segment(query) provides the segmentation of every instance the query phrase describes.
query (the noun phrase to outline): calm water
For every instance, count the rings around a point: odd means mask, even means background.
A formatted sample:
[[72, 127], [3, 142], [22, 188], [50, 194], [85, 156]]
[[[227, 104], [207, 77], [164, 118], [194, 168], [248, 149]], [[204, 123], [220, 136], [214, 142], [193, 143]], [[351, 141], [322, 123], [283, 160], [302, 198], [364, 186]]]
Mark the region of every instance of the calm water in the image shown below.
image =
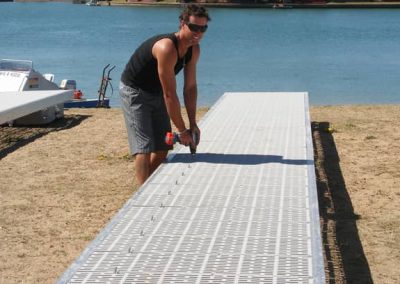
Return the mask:
[[[202, 44], [202, 53], [198, 69], [199, 105], [210, 106], [226, 91], [309, 91], [311, 104], [318, 105], [356, 103], [400, 103], [400, 10], [378, 9], [299, 10], [239, 9], [214, 8], [210, 10], [212, 21]], [[113, 106], [119, 106], [118, 85], [120, 75], [129, 57], [139, 43], [153, 34], [177, 31], [179, 8], [119, 7], [93, 7], [63, 3], [0, 3], [0, 57], [33, 60], [35, 69], [43, 73], [55, 73], [57, 84], [64, 78], [75, 79], [87, 98], [96, 98], [102, 69], [106, 64], [117, 65], [111, 74], [114, 90], [111, 100]], [[181, 88], [181, 77], [178, 81]]]

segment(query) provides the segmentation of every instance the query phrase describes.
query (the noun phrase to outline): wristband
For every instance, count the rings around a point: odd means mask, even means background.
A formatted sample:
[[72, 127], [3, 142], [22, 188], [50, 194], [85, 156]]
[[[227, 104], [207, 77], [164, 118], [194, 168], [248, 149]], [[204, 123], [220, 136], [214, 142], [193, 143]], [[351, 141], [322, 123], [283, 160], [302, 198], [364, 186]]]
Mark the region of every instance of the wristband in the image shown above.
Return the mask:
[[188, 131], [190, 130], [186, 129], [185, 130], [181, 132], [177, 132], [177, 133], [179, 136], [187, 132]]

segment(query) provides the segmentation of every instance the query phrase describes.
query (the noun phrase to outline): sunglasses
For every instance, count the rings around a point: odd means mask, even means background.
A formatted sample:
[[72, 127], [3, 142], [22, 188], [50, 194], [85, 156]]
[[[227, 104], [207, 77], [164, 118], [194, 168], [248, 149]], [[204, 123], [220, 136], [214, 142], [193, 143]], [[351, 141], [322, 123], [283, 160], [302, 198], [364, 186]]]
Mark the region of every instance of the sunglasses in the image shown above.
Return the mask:
[[188, 22], [190, 23], [187, 23], [187, 25], [190, 30], [190, 31], [195, 32], [199, 32], [203, 33], [207, 30], [208, 26], [209, 25], [199, 25], [192, 23]]

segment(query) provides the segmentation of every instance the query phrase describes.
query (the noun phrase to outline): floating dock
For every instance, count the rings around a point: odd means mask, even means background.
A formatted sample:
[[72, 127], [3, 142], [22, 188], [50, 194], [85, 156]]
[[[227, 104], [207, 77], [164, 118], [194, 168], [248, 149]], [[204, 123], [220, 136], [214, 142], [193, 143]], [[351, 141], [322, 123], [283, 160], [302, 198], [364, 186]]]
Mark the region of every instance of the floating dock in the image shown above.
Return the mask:
[[54, 105], [61, 104], [67, 101], [72, 99], [73, 92], [69, 90], [51, 90], [47, 91], [34, 91], [12, 92], [0, 92], [0, 125], [8, 122], [22, 117], [49, 107]]
[[132, 197], [81, 255], [59, 279], [59, 283], [314, 283], [325, 283], [319, 216], [307, 93], [225, 93], [200, 123], [202, 134], [196, 155], [192, 158], [187, 147], [180, 147], [170, 154], [168, 162], [162, 165]]

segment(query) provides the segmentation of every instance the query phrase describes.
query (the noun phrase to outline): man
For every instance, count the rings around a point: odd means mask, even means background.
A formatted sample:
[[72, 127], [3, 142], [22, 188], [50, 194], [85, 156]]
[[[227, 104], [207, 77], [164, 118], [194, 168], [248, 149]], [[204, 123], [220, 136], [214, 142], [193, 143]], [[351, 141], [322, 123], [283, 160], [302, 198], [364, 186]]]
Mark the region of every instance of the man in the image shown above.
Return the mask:
[[[196, 67], [200, 54], [200, 48], [199, 43], [207, 29], [207, 24], [210, 18], [205, 8], [192, 4], [186, 6], [179, 17], [180, 21], [180, 30], [174, 33], [155, 36], [145, 41], [134, 53], [127, 64], [121, 76], [120, 93], [123, 112], [127, 129], [131, 154], [135, 156], [135, 168], [137, 183], [141, 186], [146, 180], [165, 159], [172, 146], [167, 145], [164, 140], [166, 133], [171, 131], [170, 119], [177, 128], [181, 144], [195, 146], [194, 142], [190, 133], [196, 133], [200, 138], [200, 131], [196, 122], [197, 87], [196, 76]], [[188, 128], [182, 118], [180, 101], [177, 95], [175, 75], [183, 69], [184, 71], [184, 86], [183, 90], [184, 102], [187, 111], [189, 122]]]

